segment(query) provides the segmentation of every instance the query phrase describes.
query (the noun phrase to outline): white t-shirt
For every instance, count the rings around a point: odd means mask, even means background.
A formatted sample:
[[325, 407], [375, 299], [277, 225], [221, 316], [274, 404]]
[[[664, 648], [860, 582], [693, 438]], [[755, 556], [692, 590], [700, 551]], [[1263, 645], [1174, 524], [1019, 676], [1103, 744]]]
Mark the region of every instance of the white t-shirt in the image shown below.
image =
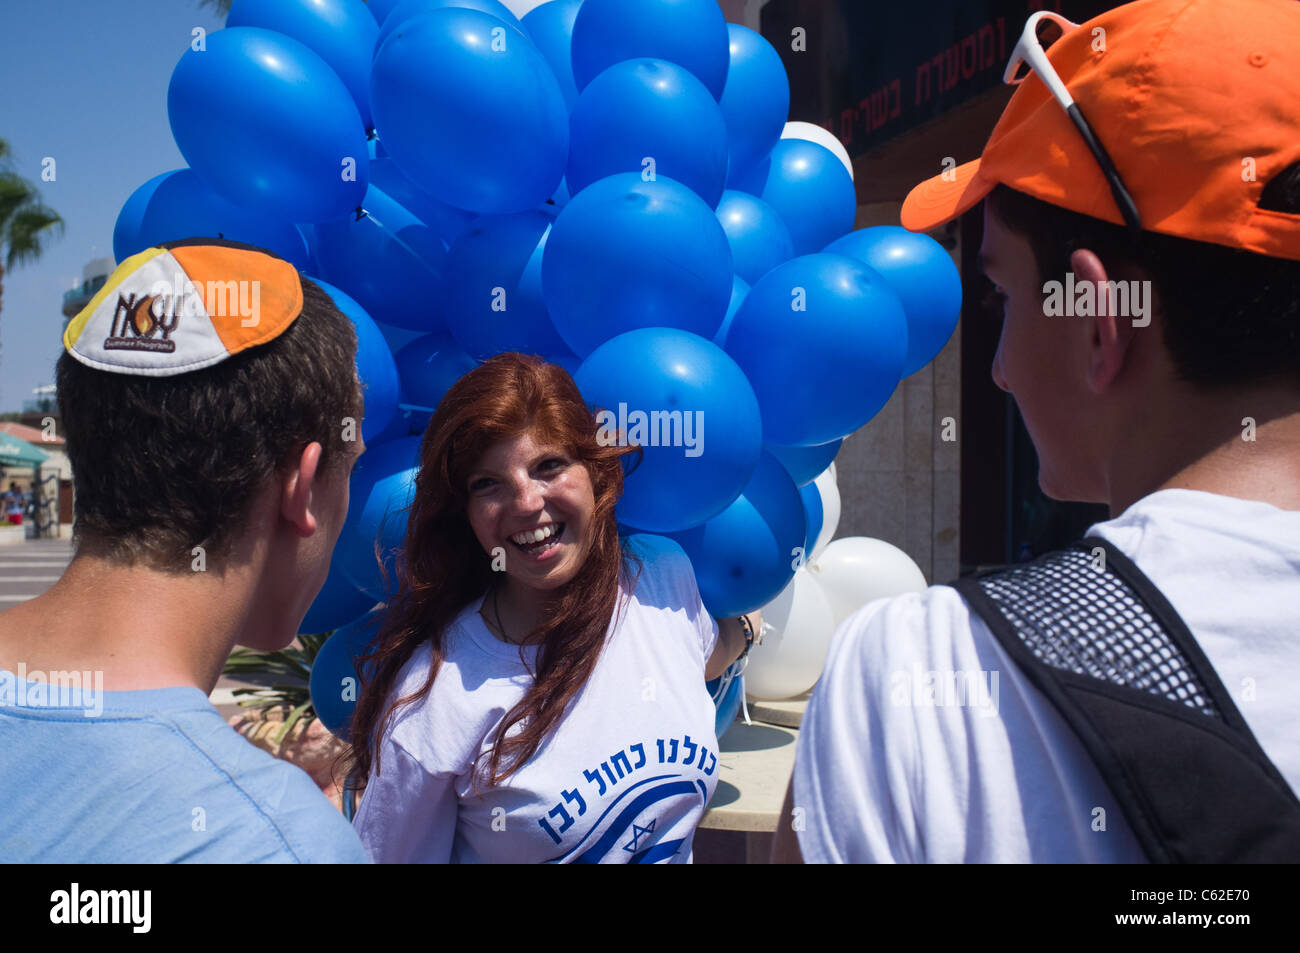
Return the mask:
[[[1033, 686], [952, 587], [934, 585], [923, 592], [868, 603], [836, 629], [822, 677], [807, 707], [797, 744], [794, 795], [799, 845], [805, 862], [1145, 862], [1145, 854], [1089, 756], [1049, 700]], [[1090, 528], [1128, 555], [1157, 586], [1186, 623], [1260, 744], [1292, 789], [1300, 792], [1300, 644], [1294, 620], [1300, 601], [1300, 512], [1199, 491], [1162, 490], [1134, 503], [1119, 517]], [[968, 680], [966, 693], [928, 694], [949, 672], [982, 673], [982, 692]]]
[[[381, 775], [372, 771], [354, 823], [367, 850], [375, 862], [674, 862], [690, 862], [693, 834], [716, 787], [718, 763], [714, 706], [705, 685], [704, 670], [718, 637], [718, 627], [701, 602], [692, 566], [678, 544], [661, 536], [637, 535], [628, 540], [644, 567], [629, 604], [623, 590], [599, 661], [557, 728], [525, 766], [498, 787], [471, 792], [471, 765], [476, 757], [490, 750], [499, 724], [532, 682], [515, 647], [493, 637], [479, 614], [482, 597], [466, 607], [448, 629], [445, 660], [426, 699], [399, 709], [381, 742]], [[432, 652], [426, 641], [398, 675], [397, 692], [404, 696], [424, 685]], [[527, 658], [535, 665], [537, 648], [527, 647]]]

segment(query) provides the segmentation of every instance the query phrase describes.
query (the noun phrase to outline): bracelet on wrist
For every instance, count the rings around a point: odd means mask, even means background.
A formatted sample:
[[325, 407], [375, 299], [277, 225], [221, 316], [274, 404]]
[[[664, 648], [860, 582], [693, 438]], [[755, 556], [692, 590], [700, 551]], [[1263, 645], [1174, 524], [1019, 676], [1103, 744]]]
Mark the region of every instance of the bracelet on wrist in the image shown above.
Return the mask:
[[745, 637], [745, 646], [739, 658], [745, 658], [748, 654], [755, 642], [755, 634], [754, 629], [747, 616], [742, 614], [737, 620], [740, 624]]

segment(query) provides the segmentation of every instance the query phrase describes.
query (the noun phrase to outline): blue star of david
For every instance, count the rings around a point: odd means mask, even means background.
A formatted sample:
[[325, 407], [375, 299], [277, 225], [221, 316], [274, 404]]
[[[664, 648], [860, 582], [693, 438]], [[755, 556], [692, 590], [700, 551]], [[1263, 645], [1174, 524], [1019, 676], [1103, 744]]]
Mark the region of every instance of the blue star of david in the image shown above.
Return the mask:
[[647, 827], [642, 827], [633, 823], [633, 829], [634, 837], [630, 843], [623, 846], [623, 850], [634, 853], [637, 849], [639, 841], [643, 836], [647, 836], [654, 832], [657, 819], [652, 819]]

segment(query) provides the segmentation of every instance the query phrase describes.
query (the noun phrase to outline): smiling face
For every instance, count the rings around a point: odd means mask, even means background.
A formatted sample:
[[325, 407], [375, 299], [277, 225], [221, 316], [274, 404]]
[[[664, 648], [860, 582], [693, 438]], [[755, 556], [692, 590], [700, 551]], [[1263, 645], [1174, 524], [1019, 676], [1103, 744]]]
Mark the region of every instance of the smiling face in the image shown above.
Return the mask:
[[1096, 442], [1099, 421], [1093, 396], [1086, 384], [1091, 338], [1096, 328], [1090, 318], [1075, 316], [1048, 316], [1044, 310], [1044, 294], [1033, 248], [1025, 237], [1008, 228], [985, 202], [984, 209], [984, 236], [980, 251], [980, 265], [1002, 299], [1003, 321], [997, 350], [990, 373], [998, 387], [1014, 396], [1039, 458], [1039, 484], [1045, 494], [1055, 499], [1093, 502], [1106, 500], [1104, 488], [1098, 485]]
[[573, 580], [584, 563], [591, 545], [594, 492], [587, 468], [563, 447], [537, 441], [531, 432], [493, 444], [474, 465], [467, 478], [467, 518], [484, 552], [491, 555], [498, 546], [505, 551], [505, 570], [511, 583], [535, 590], [553, 590]]

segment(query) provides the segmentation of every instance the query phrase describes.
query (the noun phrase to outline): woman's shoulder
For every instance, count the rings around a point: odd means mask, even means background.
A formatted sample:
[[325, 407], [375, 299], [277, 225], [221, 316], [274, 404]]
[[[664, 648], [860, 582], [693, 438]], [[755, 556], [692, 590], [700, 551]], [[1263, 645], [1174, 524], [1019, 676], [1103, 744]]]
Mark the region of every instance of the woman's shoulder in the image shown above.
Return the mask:
[[[465, 606], [448, 624], [441, 637], [441, 663], [438, 675], [434, 683], [439, 689], [437, 696], [432, 693], [422, 701], [427, 705], [436, 699], [445, 702], [455, 697], [454, 689], [460, 680], [452, 677], [444, 678], [444, 674], [451, 673], [467, 665], [473, 667], [473, 640], [469, 638], [466, 629], [478, 603], [476, 601]], [[417, 647], [399, 672], [394, 684], [394, 691], [398, 697], [417, 691], [427, 682], [433, 659], [433, 638], [425, 638]]]
[[637, 559], [647, 571], [652, 568], [658, 577], [680, 575], [687, 572], [693, 573], [690, 561], [685, 551], [677, 541], [668, 537], [646, 533], [636, 533], [623, 538], [627, 553]]
[[505, 712], [517, 701], [521, 689], [510, 680], [501, 678], [486, 663], [466, 629], [477, 602], [463, 609], [443, 633], [442, 661], [430, 689], [424, 693], [433, 660], [432, 640], [423, 641], [400, 670], [389, 699], [390, 704], [409, 695], [418, 696], [395, 711], [390, 729], [392, 738], [429, 770], [460, 770], [469, 764], [478, 752], [483, 739]]
[[[640, 572], [635, 590], [639, 601], [650, 601], [660, 605], [667, 599], [674, 605], [698, 600], [698, 587], [692, 563], [681, 545], [669, 537], [639, 533], [626, 537], [626, 551], [640, 563]], [[631, 570], [635, 575], [638, 569], [634, 566]]]

